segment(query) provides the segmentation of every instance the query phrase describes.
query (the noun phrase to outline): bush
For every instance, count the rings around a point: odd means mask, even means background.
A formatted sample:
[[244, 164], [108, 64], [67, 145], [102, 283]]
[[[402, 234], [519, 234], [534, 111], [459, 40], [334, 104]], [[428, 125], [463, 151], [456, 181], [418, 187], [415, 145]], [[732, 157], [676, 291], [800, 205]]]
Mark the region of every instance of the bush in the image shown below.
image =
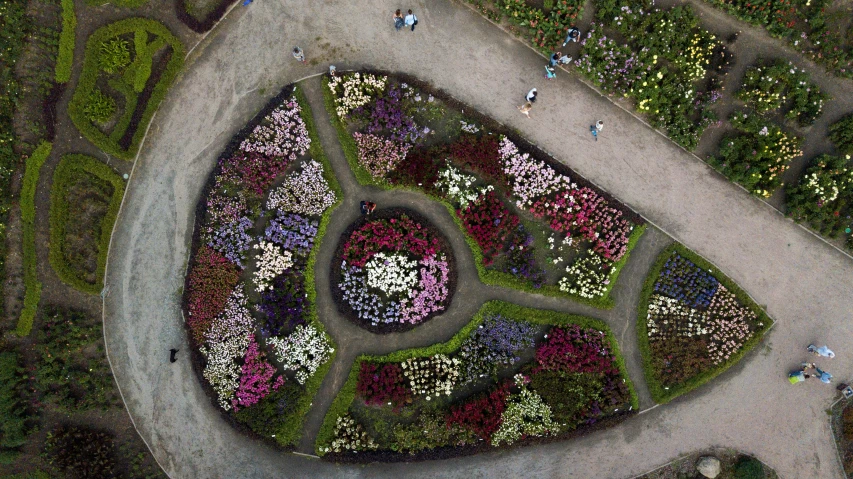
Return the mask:
[[848, 406], [844, 408], [842, 415], [842, 433], [845, 441], [849, 442], [853, 442], [853, 406]]
[[[62, 281], [84, 292], [97, 294], [103, 289], [103, 279], [108, 249], [114, 223], [123, 197], [125, 182], [113, 169], [96, 159], [83, 155], [72, 154], [63, 156], [53, 175], [53, 183], [51, 191], [50, 220], [50, 249], [49, 258], [52, 267]], [[68, 261], [65, 245], [66, 241], [66, 224], [74, 219], [72, 206], [67, 202], [66, 195], [80, 174], [90, 175], [103, 182], [112, 186], [112, 197], [100, 224], [100, 237], [97, 244], [97, 257], [94, 283], [88, 282], [75, 273]]]
[[41, 167], [50, 155], [52, 143], [42, 142], [26, 161], [26, 165], [20, 199], [23, 235], [22, 243], [25, 290], [24, 305], [16, 329], [16, 334], [23, 337], [30, 333], [40, 298], [42, 283], [38, 280], [37, 267], [37, 258], [35, 240], [35, 196]]
[[741, 456], [736, 463], [734, 467], [734, 475], [735, 479], [764, 479], [765, 476], [763, 464], [758, 460], [749, 456]]
[[247, 425], [254, 432], [265, 437], [273, 437], [282, 432], [282, 427], [287, 424], [287, 418], [294, 414], [300, 397], [303, 393], [302, 388], [294, 381], [286, 381], [282, 386], [252, 406], [239, 409], [235, 414], [235, 418], [240, 422]]
[[55, 72], [55, 79], [57, 83], [67, 83], [70, 79], [72, 70], [77, 20], [73, 0], [61, 0], [62, 14], [62, 28], [59, 40], [59, 49], [57, 57]]
[[[139, 18], [129, 18], [101, 27], [92, 34], [87, 41], [82, 71], [74, 94], [68, 106], [68, 113], [78, 130], [95, 145], [107, 153], [122, 159], [130, 160], [134, 158], [145, 133], [146, 127], [183, 65], [185, 53], [182, 43], [165, 26], [154, 20]], [[143, 110], [136, 123], [130, 125], [134, 130], [128, 146], [124, 148], [119, 142], [125, 135], [115, 138], [104, 132], [90, 119], [85, 110], [92, 91], [97, 88], [98, 79], [101, 74], [100, 55], [101, 45], [111, 39], [139, 31], [140, 29], [163, 39], [171, 48], [170, 58]]]
[[0, 448], [15, 448], [25, 444], [28, 432], [25, 406], [21, 396], [23, 390], [25, 378], [23, 374], [24, 370], [19, 365], [19, 357], [17, 353], [11, 352], [2, 352], [0, 356]]
[[462, 223], [467, 234], [474, 239], [482, 250], [484, 266], [492, 265], [496, 256], [504, 252], [507, 240], [519, 224], [519, 218], [505, 206], [496, 193], [492, 190], [487, 192], [463, 209], [456, 212]]
[[131, 57], [128, 42], [120, 38], [112, 38], [101, 43], [99, 49], [99, 65], [102, 70], [108, 73], [116, 73], [120, 71], [130, 63]]
[[111, 97], [105, 94], [99, 89], [95, 89], [90, 92], [84, 111], [86, 118], [95, 123], [106, 123], [113, 115], [117, 108], [116, 101]]
[[789, 63], [780, 60], [769, 66], [763, 66], [751, 67], [747, 70], [740, 90], [735, 95], [760, 113], [782, 109], [789, 120], [796, 120], [801, 127], [811, 125], [820, 114], [824, 103], [829, 97], [811, 82], [809, 75], [803, 70], [796, 67]]
[[110, 479], [118, 476], [119, 472], [116, 458], [117, 449], [113, 435], [108, 432], [83, 426], [61, 425], [49, 434], [45, 444], [45, 451], [48, 457], [48, 461], [62, 471], [68, 477], [73, 477], [97, 479]]
[[842, 154], [853, 155], [853, 114], [850, 114], [833, 123], [829, 128], [829, 139], [833, 142], [835, 146]]
[[853, 202], [853, 171], [848, 165], [848, 159], [826, 155], [822, 155], [813, 160], [798, 184], [789, 186], [786, 191], [786, 202], [787, 214], [799, 223], [804, 222], [822, 234], [834, 237], [843, 231], [850, 223], [848, 215]]
[[403, 371], [400, 365], [395, 363], [387, 363], [382, 365], [366, 362], [362, 362], [357, 385], [358, 395], [363, 398], [366, 404], [382, 406], [386, 403], [393, 405], [397, 408], [412, 401], [412, 392], [407, 386], [407, 382], [403, 375]]

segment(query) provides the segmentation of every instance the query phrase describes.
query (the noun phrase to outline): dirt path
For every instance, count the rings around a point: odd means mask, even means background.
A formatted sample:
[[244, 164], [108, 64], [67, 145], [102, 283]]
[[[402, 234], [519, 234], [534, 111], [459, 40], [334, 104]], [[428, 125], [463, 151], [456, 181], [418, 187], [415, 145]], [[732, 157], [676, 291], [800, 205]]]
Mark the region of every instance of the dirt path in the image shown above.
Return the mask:
[[[415, 32], [394, 32], [389, 17], [395, 6], [383, 1], [306, 3], [281, 0], [235, 9], [196, 55], [158, 113], [133, 174], [113, 238], [107, 280], [110, 291], [104, 302], [105, 331], [112, 365], [130, 411], [143, 438], [171, 477], [252, 477], [289, 476], [452, 477], [630, 477], [686, 452], [721, 444], [753, 454], [776, 469], [782, 477], [841, 477], [825, 412], [835, 390], [821, 384], [787, 385], [785, 370], [805, 359], [804, 345], [829, 339], [840, 354], [830, 366], [837, 379], [844, 380], [853, 360], [842, 352], [852, 349], [853, 261], [749, 196], [577, 80], [563, 73], [552, 83], [540, 78], [542, 59], [461, 5], [438, 0], [413, 5], [421, 21]], [[746, 289], [779, 321], [762, 348], [703, 389], [613, 428], [572, 441], [446, 461], [361, 467], [337, 466], [275, 451], [239, 434], [224, 422], [202, 391], [187, 359], [168, 365], [168, 347], [186, 347], [179, 304], [195, 206], [201, 186], [225, 143], [282, 85], [324, 70], [330, 60], [342, 69], [366, 66], [403, 71], [420, 77], [513, 128], [645, 216], [669, 234], [712, 261]], [[633, 327], [637, 282], [667, 238], [651, 233], [643, 241], [620, 280], [616, 309], [611, 313], [590, 313], [609, 322], [627, 355], [632, 379], [639, 377]], [[485, 287], [483, 294], [538, 307], [564, 307], [555, 301]], [[397, 194], [379, 201], [420, 202], [418, 209], [440, 225], [450, 217], [436, 205]], [[542, 98], [529, 121], [515, 111], [525, 91], [537, 85]], [[343, 360], [350, 350], [343, 340], [341, 359], [323, 391], [335, 390], [347, 368]], [[312, 65], [295, 64], [286, 52], [294, 45], [302, 45]], [[597, 143], [589, 137], [588, 125], [600, 117], [609, 125]], [[335, 224], [355, 213], [355, 196], [335, 212]], [[325, 407], [318, 401], [306, 425], [310, 433]], [[473, 310], [457, 292], [453, 312]], [[339, 341], [351, 333], [344, 324], [329, 330]], [[469, 253], [456, 247], [459, 237], [448, 233], [461, 264]], [[449, 327], [430, 339], [439, 340], [456, 332]], [[444, 319], [438, 318], [422, 328], [436, 328]], [[334, 145], [324, 143], [334, 161]], [[315, 105], [317, 92], [306, 88]]]

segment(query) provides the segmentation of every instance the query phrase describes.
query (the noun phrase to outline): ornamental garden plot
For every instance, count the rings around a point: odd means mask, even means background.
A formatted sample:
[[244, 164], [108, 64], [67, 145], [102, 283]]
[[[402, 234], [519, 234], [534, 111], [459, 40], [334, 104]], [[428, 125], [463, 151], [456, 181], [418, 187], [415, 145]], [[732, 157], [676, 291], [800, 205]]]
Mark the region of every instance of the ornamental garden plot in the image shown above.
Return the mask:
[[400, 351], [381, 357], [360, 357], [328, 413], [317, 440], [317, 454], [332, 460], [342, 461], [405, 460], [450, 457], [500, 447], [571, 436], [616, 423], [636, 412], [637, 399], [612, 334], [602, 322], [588, 318], [526, 308], [495, 301], [486, 304], [469, 324], [448, 342], [420, 349]]
[[378, 210], [354, 224], [343, 233], [332, 264], [331, 289], [339, 309], [344, 316], [368, 330], [379, 333], [398, 332], [411, 329], [445, 310], [451, 301], [456, 283], [456, 267], [451, 248], [443, 235], [424, 218], [415, 212], [404, 208]]
[[772, 320], [733, 282], [702, 258], [676, 243], [664, 250], [650, 272], [642, 291], [638, 312], [638, 331], [641, 351], [643, 355], [645, 376], [654, 401], [664, 403], [705, 383], [729, 368], [757, 344], [772, 324]]
[[194, 349], [194, 364], [214, 402], [231, 419], [263, 437], [271, 438], [283, 446], [293, 446], [298, 439], [303, 419], [334, 353], [334, 346], [316, 317], [313, 267], [315, 248], [323, 236], [330, 211], [341, 199], [341, 193], [319, 145], [306, 104], [292, 86], [287, 88], [233, 140], [220, 158], [198, 206], [191, 261], [186, 282], [184, 300], [186, 324]]
[[641, 218], [575, 173], [509, 133], [506, 129], [414, 79], [369, 72], [354, 72], [326, 79], [326, 104], [353, 172], [361, 183], [420, 191], [444, 203], [464, 232], [474, 254], [481, 280], [487, 283], [576, 299], [600, 307], [612, 307], [610, 292], [631, 250], [646, 226]]

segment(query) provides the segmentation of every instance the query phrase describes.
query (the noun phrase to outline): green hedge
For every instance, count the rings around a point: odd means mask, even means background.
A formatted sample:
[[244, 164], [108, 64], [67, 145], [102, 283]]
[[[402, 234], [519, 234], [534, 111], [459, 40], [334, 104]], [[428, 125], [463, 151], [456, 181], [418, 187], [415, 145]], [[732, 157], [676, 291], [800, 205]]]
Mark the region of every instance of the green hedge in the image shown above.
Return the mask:
[[[51, 194], [50, 217], [50, 263], [60, 279], [67, 284], [81, 291], [92, 294], [99, 294], [103, 288], [104, 273], [111, 234], [121, 203], [126, 183], [112, 168], [96, 159], [85, 155], [71, 154], [63, 156], [54, 173]], [[80, 173], [90, 174], [112, 185], [113, 192], [108, 209], [101, 223], [101, 236], [99, 241], [96, 276], [98, 281], [94, 284], [89, 283], [75, 275], [73, 271], [66, 261], [64, 250], [66, 225], [69, 220], [69, 209], [74, 205], [69, 205], [66, 200], [66, 191], [71, 185], [71, 181]]]
[[[19, 354], [12, 352], [2, 352], [0, 356], [0, 449], [16, 448], [25, 444], [28, 433], [25, 404], [21, 399], [21, 392], [24, 385], [25, 376], [22, 374], [23, 370], [19, 365], [20, 361]], [[5, 451], [10, 458], [17, 454]]]
[[334, 437], [334, 429], [337, 418], [347, 413], [351, 404], [355, 398], [357, 382], [361, 363], [365, 361], [376, 362], [402, 362], [411, 358], [433, 356], [439, 354], [449, 355], [457, 351], [474, 330], [489, 316], [500, 315], [509, 319], [541, 325], [556, 326], [575, 324], [583, 328], [593, 328], [604, 332], [611, 348], [618, 367], [625, 380], [631, 396], [631, 406], [637, 410], [639, 406], [638, 396], [627, 372], [625, 361], [615, 338], [608, 326], [602, 321], [582, 316], [525, 307], [501, 301], [491, 301], [484, 304], [468, 324], [461, 329], [447, 342], [434, 344], [430, 346], [396, 351], [383, 356], [374, 356], [362, 355], [357, 358], [344, 385], [334, 400], [325, 417], [315, 443], [315, 453], [321, 456], [325, 454], [320, 447], [330, 443]]
[[42, 287], [37, 274], [37, 258], [35, 240], [35, 196], [41, 168], [51, 152], [52, 143], [42, 141], [26, 161], [20, 200], [23, 236], [22, 247], [25, 290], [24, 305], [19, 318], [16, 329], [16, 334], [23, 337], [29, 335], [36, 314]]
[[[82, 70], [78, 84], [68, 108], [69, 115], [80, 132], [95, 145], [107, 153], [125, 160], [133, 160], [137, 152], [148, 125], [154, 113], [183, 66], [185, 53], [183, 44], [162, 24], [154, 20], [139, 18], [130, 18], [101, 27], [92, 34], [87, 41]], [[118, 139], [124, 135], [107, 135], [85, 117], [84, 108], [91, 92], [95, 88], [100, 72], [98, 57], [101, 43], [116, 36], [139, 32], [144, 31], [159, 37], [171, 46], [172, 51], [170, 59], [150, 97], [134, 133], [129, 147], [125, 149], [119, 145]], [[129, 127], [130, 119], [121, 118], [123, 128]]]
[[[761, 341], [765, 333], [772, 326], [773, 321], [760, 306], [753, 301], [751, 297], [734, 282], [708, 261], [679, 243], [673, 243], [661, 252], [645, 280], [638, 306], [637, 326], [639, 346], [643, 361], [644, 375], [653, 400], [660, 404], [667, 403], [676, 397], [691, 391], [705, 384], [735, 364]], [[651, 353], [648, 339], [647, 320], [649, 298], [653, 292], [654, 285], [664, 265], [673, 252], [692, 262], [700, 268], [711, 272], [716, 279], [737, 298], [740, 303], [756, 313], [758, 321], [764, 325], [735, 353], [726, 361], [717, 367], [695, 376], [684, 383], [666, 388], [657, 380], [651, 361]]]
[[412, 187], [393, 185], [386, 181], [375, 179], [358, 161], [358, 149], [356, 143], [336, 114], [334, 96], [328, 86], [329, 77], [324, 76], [323, 86], [324, 105], [334, 127], [350, 168], [359, 184], [366, 186], [376, 186], [390, 190], [409, 191], [425, 195], [445, 206], [462, 234], [472, 253], [479, 278], [483, 283], [547, 296], [566, 298], [601, 309], [612, 309], [616, 303], [609, 295], [632, 250], [646, 229], [645, 225], [635, 227], [630, 236], [625, 255], [614, 264], [609, 283], [604, 296], [597, 298], [587, 298], [561, 291], [557, 285], [546, 285], [536, 288], [530, 282], [522, 280], [508, 273], [485, 268], [483, 261], [482, 250], [475, 240], [468, 235], [461, 220], [457, 215], [456, 210], [449, 202], [442, 198]]
[[77, 20], [73, 0], [61, 0], [62, 14], [62, 28], [59, 40], [59, 48], [55, 72], [55, 79], [57, 83], [66, 83], [70, 80], [73, 63], [75, 44]]
[[[335, 176], [330, 163], [322, 147], [313, 119], [311, 109], [301, 89], [297, 86], [294, 92], [294, 96], [301, 107], [301, 115], [311, 140], [309, 155], [316, 161], [322, 164], [324, 169], [324, 176], [337, 198], [336, 202], [325, 211], [321, 218], [313, 246], [307, 261], [304, 274], [306, 293], [309, 305], [308, 314], [309, 322], [325, 334], [332, 347], [336, 349], [334, 341], [325, 333], [325, 329], [319, 319], [316, 305], [315, 266], [317, 253], [327, 230], [332, 212], [343, 202], [343, 192]], [[282, 446], [295, 446], [301, 437], [304, 421], [316, 394], [320, 387], [334, 360], [336, 352], [333, 352], [330, 357], [305, 383], [305, 391], [295, 409], [295, 413], [290, 415], [288, 421], [284, 422], [277, 433], [275, 439]]]

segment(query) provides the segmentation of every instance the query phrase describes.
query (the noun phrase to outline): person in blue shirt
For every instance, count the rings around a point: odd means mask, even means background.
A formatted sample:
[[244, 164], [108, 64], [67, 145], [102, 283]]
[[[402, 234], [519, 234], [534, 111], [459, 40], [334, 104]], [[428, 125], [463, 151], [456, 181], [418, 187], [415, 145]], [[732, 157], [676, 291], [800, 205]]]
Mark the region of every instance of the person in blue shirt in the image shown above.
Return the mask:
[[819, 348], [813, 344], [809, 344], [807, 348], [808, 351], [816, 355], [823, 357], [830, 358], [830, 359], [835, 357], [835, 353], [832, 351], [825, 345]]

